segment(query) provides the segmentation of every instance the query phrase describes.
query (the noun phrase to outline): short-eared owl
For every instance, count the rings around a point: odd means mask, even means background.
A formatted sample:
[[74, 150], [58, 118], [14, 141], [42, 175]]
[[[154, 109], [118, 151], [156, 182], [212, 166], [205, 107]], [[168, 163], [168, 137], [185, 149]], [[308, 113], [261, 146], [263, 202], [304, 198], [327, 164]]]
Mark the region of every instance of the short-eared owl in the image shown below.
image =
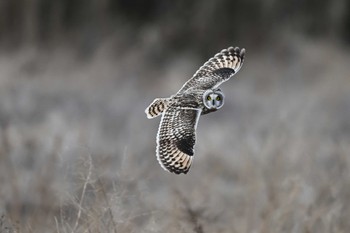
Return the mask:
[[146, 108], [145, 112], [148, 118], [153, 118], [162, 115], [156, 141], [157, 141], [156, 155], [161, 166], [168, 171], [176, 174], [187, 173], [191, 167], [194, 151], [196, 129], [200, 115], [203, 115], [220, 109], [224, 103], [224, 95], [218, 86], [229, 79], [239, 71], [243, 64], [245, 53], [245, 49], [235, 48], [231, 47], [223, 50], [205, 63], [183, 86], [177, 93], [168, 98], [157, 98]]

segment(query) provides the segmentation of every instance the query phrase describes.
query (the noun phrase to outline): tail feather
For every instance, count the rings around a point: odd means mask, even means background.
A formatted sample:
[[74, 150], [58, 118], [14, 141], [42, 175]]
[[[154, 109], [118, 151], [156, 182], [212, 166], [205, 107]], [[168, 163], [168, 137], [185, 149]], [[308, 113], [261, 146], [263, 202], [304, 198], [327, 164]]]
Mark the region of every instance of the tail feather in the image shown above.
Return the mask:
[[151, 119], [152, 118], [159, 116], [165, 110], [168, 105], [169, 99], [167, 98], [156, 98], [145, 110], [145, 112], [147, 116], [147, 118]]

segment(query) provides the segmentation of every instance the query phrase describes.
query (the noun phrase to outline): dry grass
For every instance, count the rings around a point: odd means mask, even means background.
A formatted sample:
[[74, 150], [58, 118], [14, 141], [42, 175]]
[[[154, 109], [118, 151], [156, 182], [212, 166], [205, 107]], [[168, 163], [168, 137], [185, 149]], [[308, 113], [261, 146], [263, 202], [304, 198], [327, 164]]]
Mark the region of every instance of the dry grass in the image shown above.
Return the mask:
[[162, 171], [155, 158], [155, 136], [159, 120], [148, 120], [142, 111], [155, 97], [165, 96], [175, 92], [203, 61], [196, 61], [183, 54], [160, 67], [146, 62], [135, 67], [134, 62], [145, 56], [140, 48], [130, 51], [120, 59], [108, 55], [108, 45], [87, 62], [77, 62], [69, 51], [57, 50], [51, 55], [30, 50], [0, 57], [0, 116], [1, 120], [0, 141], [0, 232], [50, 232], [63, 233], [86, 232], [192, 232], [196, 233], [213, 232], [318, 232], [350, 232], [350, 201], [350, 103], [349, 52], [328, 42], [313, 42], [294, 39], [275, 45], [275, 49], [255, 52], [247, 48], [247, 61], [237, 78], [222, 86], [226, 99], [224, 109], [202, 118], [199, 127], [194, 165], [187, 176], [176, 176]]

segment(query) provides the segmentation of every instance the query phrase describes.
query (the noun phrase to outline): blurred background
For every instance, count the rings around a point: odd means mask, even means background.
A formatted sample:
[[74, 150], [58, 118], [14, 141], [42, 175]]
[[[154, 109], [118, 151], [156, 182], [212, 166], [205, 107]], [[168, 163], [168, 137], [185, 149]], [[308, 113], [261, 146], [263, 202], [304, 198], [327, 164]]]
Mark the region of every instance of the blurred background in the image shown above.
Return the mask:
[[[100, 0], [1, 0], [0, 5], [0, 232], [230, 232], [350, 232], [350, 201], [350, 2], [345, 0], [266, 1], [260, 0], [219, 1]], [[157, 97], [166, 97], [176, 93], [204, 62], [221, 50], [231, 46], [237, 46], [246, 48], [246, 60], [240, 72], [222, 87], [226, 97], [225, 106], [219, 111], [202, 117], [199, 123], [194, 163], [188, 174], [177, 176], [164, 171], [158, 164], [155, 155], [155, 138], [160, 118], [148, 120], [143, 110]]]

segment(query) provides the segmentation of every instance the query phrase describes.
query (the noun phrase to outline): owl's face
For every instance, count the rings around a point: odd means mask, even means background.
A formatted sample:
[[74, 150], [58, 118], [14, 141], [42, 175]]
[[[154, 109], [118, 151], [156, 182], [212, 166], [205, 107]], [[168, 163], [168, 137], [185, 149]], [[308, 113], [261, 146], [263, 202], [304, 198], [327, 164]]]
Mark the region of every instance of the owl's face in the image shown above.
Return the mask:
[[216, 110], [221, 108], [224, 104], [224, 93], [219, 90], [212, 90], [210, 89], [205, 92], [203, 96], [203, 102], [205, 106], [206, 107], [211, 110]]

